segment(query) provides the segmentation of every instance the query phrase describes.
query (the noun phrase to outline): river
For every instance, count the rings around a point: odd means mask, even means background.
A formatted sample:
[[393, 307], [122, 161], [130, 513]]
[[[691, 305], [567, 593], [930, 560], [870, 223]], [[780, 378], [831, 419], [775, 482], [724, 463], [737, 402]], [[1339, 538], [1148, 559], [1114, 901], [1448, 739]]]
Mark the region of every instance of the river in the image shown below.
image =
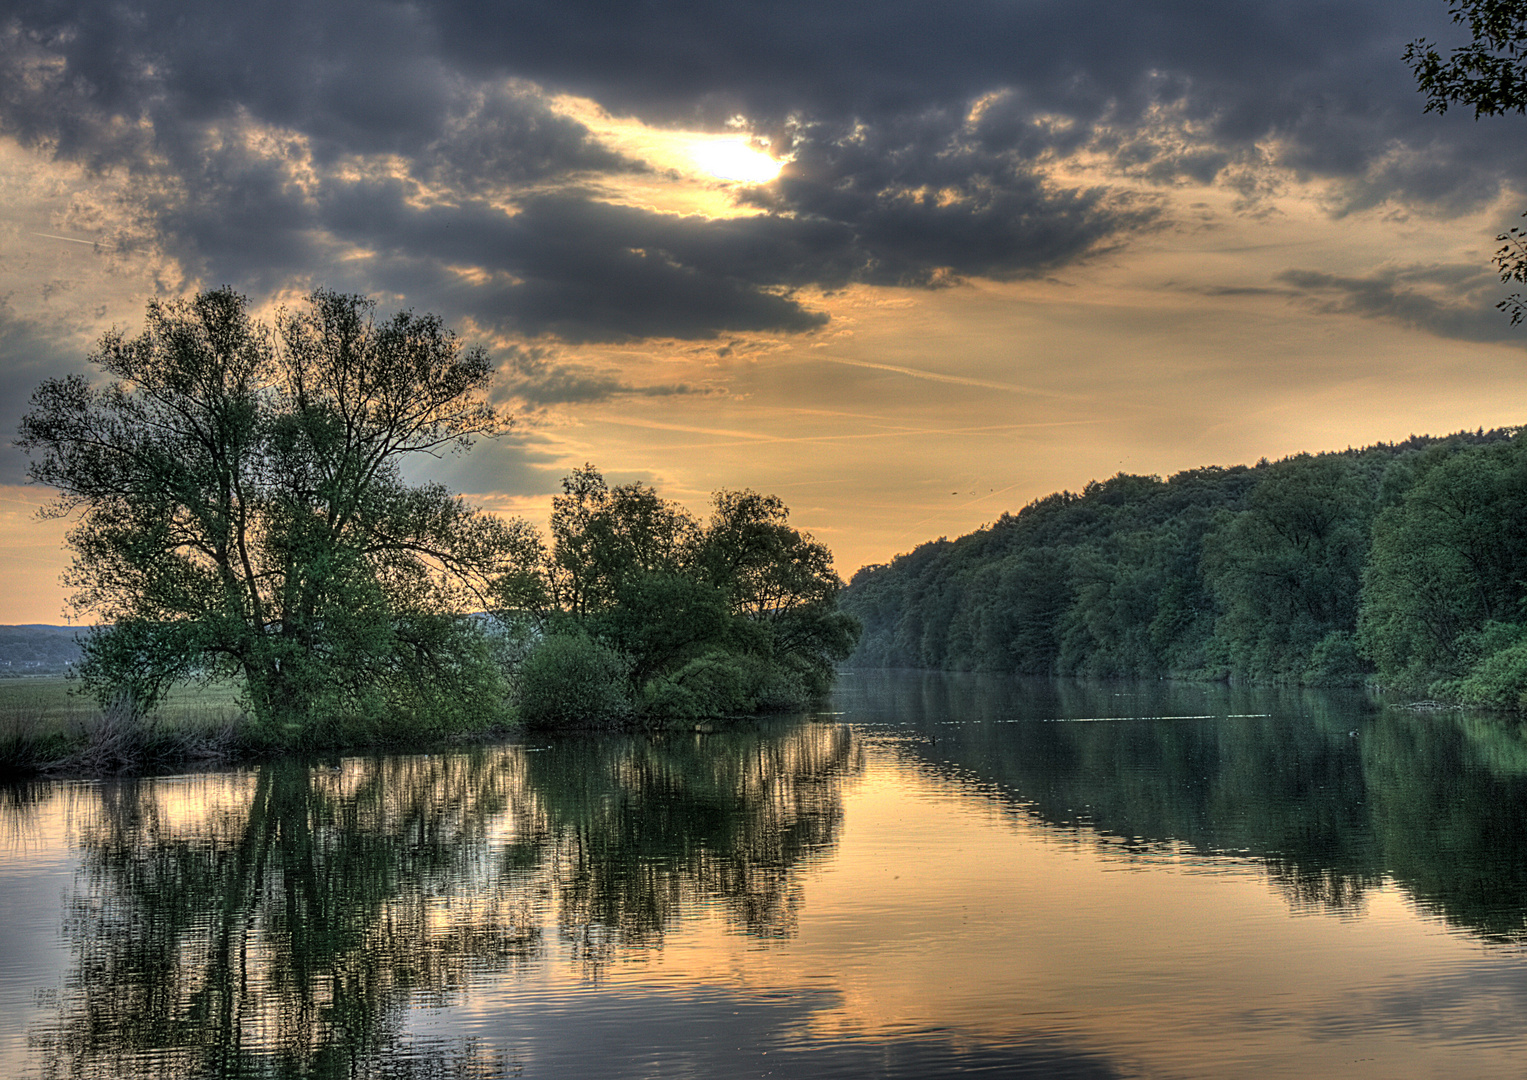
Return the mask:
[[847, 672], [825, 711], [707, 734], [532, 740], [429, 755], [356, 756], [141, 780], [37, 783], [0, 790], [0, 1075], [11, 1077], [933, 1077], [1520, 1077], [1527, 1042], [1527, 732], [1514, 721], [1382, 706], [1364, 695], [1143, 683], [1084, 683], [911, 673]]

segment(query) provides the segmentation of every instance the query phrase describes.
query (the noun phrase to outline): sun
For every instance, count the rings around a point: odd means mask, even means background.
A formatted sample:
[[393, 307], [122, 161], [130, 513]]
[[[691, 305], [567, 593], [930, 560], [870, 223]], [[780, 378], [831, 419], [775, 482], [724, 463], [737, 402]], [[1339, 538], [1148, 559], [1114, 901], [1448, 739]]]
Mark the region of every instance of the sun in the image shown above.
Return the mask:
[[690, 154], [701, 169], [720, 179], [746, 183], [766, 183], [776, 178], [785, 164], [741, 138], [720, 138], [695, 143], [690, 150]]

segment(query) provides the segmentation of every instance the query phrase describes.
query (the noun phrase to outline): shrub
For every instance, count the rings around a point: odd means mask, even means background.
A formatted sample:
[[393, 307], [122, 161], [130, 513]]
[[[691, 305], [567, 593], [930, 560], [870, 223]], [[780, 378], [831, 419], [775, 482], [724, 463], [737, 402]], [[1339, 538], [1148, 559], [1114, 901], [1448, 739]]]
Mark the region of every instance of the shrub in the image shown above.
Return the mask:
[[1482, 656], [1470, 669], [1466, 677], [1458, 681], [1456, 689], [1457, 697], [1466, 704], [1527, 711], [1527, 637], [1521, 636], [1525, 628], [1509, 624], [1489, 623], [1480, 635]]
[[652, 680], [642, 688], [641, 711], [649, 717], [682, 720], [747, 715], [802, 707], [809, 697], [799, 677], [764, 659], [744, 654], [712, 653], [692, 660], [673, 674]]
[[530, 653], [518, 671], [517, 705], [521, 720], [528, 726], [537, 728], [613, 726], [627, 719], [633, 710], [628, 687], [629, 661], [618, 652], [584, 635], [558, 634], [545, 637]]

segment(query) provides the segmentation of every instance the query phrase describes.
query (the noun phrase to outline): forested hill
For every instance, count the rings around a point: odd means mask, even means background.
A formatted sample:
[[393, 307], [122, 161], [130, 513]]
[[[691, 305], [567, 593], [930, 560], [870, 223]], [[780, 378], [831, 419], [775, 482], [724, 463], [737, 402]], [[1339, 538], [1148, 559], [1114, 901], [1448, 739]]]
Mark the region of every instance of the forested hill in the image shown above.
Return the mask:
[[1321, 684], [1354, 683], [1373, 676], [1390, 685], [1516, 708], [1527, 699], [1527, 442], [1514, 428], [1432, 437], [1245, 466], [1200, 468], [1161, 478], [1123, 474], [1043, 498], [970, 535], [927, 543], [889, 563], [860, 569], [843, 595], [842, 607], [861, 618], [865, 631], [850, 664], [1063, 675], [1225, 677]]
[[39, 624], [22, 625], [0, 625], [0, 678], [24, 675], [63, 673], [80, 659], [80, 648], [77, 641], [82, 628], [70, 626], [65, 627]]

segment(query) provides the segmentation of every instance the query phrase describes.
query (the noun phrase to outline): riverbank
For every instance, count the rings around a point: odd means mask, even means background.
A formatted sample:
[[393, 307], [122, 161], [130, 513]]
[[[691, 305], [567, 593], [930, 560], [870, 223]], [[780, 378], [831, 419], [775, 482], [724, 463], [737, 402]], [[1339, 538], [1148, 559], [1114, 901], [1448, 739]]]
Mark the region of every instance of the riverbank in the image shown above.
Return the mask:
[[216, 763], [234, 760], [253, 749], [241, 733], [246, 725], [237, 701], [238, 687], [229, 683], [176, 686], [148, 716], [135, 716], [130, 708], [102, 708], [93, 698], [77, 692], [79, 684], [66, 676], [53, 675], [0, 680], [0, 775], [95, 775], [156, 770], [191, 763]]
[[102, 706], [78, 689], [79, 683], [62, 675], [0, 680], [0, 778], [53, 777], [91, 778], [151, 774], [256, 761], [298, 753], [427, 750], [504, 737], [520, 730], [500, 710], [486, 711], [481, 725], [459, 725], [443, 734], [437, 726], [419, 725], [428, 735], [412, 736], [405, 721], [395, 717], [369, 723], [356, 721], [334, 729], [333, 738], [322, 745], [292, 746], [260, 732], [240, 703], [237, 683], [176, 684], [153, 711], [141, 715], [124, 706]]
[[429, 722], [412, 725], [403, 717], [369, 722], [355, 720], [333, 729], [333, 738], [320, 745], [291, 745], [262, 735], [240, 705], [237, 683], [177, 684], [154, 711], [140, 716], [123, 707], [101, 707], [93, 698], [78, 692], [78, 682], [61, 675], [0, 680], [0, 779], [40, 777], [92, 778], [150, 774], [259, 761], [292, 754], [427, 751], [484, 743], [524, 733], [570, 735], [609, 734], [624, 731], [712, 733], [777, 714], [778, 709], [728, 716], [622, 716], [619, 723], [566, 723], [553, 727], [525, 725], [507, 708], [485, 709], [479, 723], [458, 723], [445, 730]]

